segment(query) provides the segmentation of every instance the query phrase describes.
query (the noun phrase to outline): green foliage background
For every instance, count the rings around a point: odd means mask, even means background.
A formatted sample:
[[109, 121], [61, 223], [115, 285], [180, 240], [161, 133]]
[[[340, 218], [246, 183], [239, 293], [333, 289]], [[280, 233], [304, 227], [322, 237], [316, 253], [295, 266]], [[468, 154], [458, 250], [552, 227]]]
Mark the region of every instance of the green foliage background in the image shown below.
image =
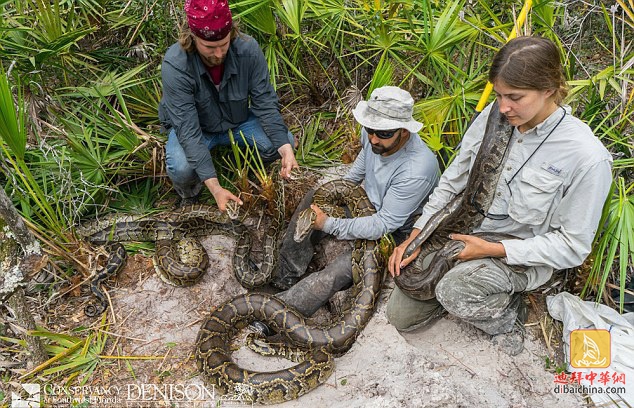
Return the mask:
[[[109, 208], [147, 212], [170, 188], [164, 171], [163, 136], [160, 132], [156, 109], [161, 96], [160, 65], [164, 51], [176, 40], [183, 15], [182, 3], [171, 0], [125, 2], [110, 0], [0, 0], [0, 181], [20, 212], [62, 265], [71, 258], [68, 244], [74, 242], [73, 228], [81, 217]], [[380, 85], [391, 84], [409, 89], [417, 101], [414, 117], [426, 124], [420, 135], [445, 165], [450, 161], [484, 88], [487, 67], [494, 52], [506, 41], [522, 4], [516, 1], [460, 0], [441, 1], [339, 0], [233, 0], [230, 5], [242, 31], [257, 38], [265, 53], [273, 80], [284, 106], [283, 112], [301, 143], [297, 156], [302, 165], [316, 167], [333, 164], [354, 155], [356, 130], [349, 109]], [[630, 0], [618, 0], [615, 5], [598, 1], [575, 4], [536, 0], [522, 32], [550, 37], [560, 45], [570, 83], [569, 103], [577, 116], [587, 121], [615, 158], [613, 195], [609, 198], [589, 266], [584, 294], [600, 300], [606, 284], [625, 285], [627, 274], [631, 277], [634, 254], [633, 143], [634, 3]], [[228, 183], [239, 178], [227, 170]]]

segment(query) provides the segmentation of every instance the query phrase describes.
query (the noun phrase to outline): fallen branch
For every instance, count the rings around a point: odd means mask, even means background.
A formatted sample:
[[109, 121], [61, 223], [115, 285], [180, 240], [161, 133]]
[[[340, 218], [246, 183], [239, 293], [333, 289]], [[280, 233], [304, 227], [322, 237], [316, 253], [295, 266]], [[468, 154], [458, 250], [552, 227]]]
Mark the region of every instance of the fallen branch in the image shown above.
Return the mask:
[[20, 334], [27, 343], [27, 349], [30, 353], [29, 360], [29, 366], [38, 365], [47, 359], [47, 354], [40, 339], [27, 334], [36, 328], [34, 319], [27, 305], [23, 287], [25, 277], [34, 276], [47, 264], [48, 258], [42, 254], [39, 243], [25, 224], [4, 190], [0, 188], [0, 221], [3, 225], [0, 231], [2, 247], [2, 258], [0, 263], [0, 300], [3, 304], [6, 300], [9, 308], [13, 310], [17, 325], [25, 330]]

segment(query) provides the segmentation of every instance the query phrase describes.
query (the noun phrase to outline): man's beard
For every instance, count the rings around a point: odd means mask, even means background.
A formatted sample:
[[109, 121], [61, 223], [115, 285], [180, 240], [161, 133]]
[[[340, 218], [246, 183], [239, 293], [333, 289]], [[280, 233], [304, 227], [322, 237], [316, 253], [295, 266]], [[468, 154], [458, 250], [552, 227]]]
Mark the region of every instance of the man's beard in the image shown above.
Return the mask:
[[373, 153], [380, 155], [391, 151], [400, 143], [401, 139], [401, 134], [399, 134], [399, 135], [395, 141], [391, 145], [386, 147], [378, 145], [375, 145], [371, 144], [371, 148]]
[[371, 147], [373, 153], [377, 154], [378, 155], [382, 154], [385, 152], [385, 148], [381, 146], [377, 146], [373, 145]]
[[210, 57], [206, 57], [208, 58], [204, 58], [205, 62], [207, 66], [212, 67], [221, 65], [224, 61], [224, 57], [222, 58]]

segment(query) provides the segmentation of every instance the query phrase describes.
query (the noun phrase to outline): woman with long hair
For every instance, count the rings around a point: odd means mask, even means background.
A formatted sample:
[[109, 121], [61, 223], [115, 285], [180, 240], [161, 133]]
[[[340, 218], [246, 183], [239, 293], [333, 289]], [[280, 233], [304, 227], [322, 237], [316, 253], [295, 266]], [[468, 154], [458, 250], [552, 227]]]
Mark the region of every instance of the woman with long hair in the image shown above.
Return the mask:
[[489, 73], [489, 80], [494, 86], [496, 102], [486, 107], [466, 132], [457, 156], [442, 176], [409, 238], [395, 249], [389, 260], [388, 268], [392, 276], [398, 276], [403, 268], [415, 260], [421, 248], [403, 260], [405, 249], [432, 217], [465, 189], [490, 117], [503, 117], [512, 126], [497, 184], [486, 188], [495, 188], [490, 208], [474, 208], [483, 215], [482, 222], [470, 233], [489, 232], [502, 233], [515, 237], [492, 242], [456, 231], [450, 238], [465, 243], [464, 249], [456, 256], [458, 261], [436, 285], [433, 298], [415, 299], [396, 286], [388, 302], [387, 313], [389, 321], [403, 332], [427, 324], [447, 311], [491, 335], [501, 349], [513, 356], [523, 350], [523, 325], [528, 311], [520, 294], [537, 288], [547, 282], [555, 269], [564, 269], [580, 265], [590, 252], [601, 214], [612, 181], [611, 156], [587, 125], [572, 115], [570, 107], [561, 104], [567, 93], [559, 51], [556, 45], [549, 39], [531, 36], [515, 38], [502, 47], [494, 57]]

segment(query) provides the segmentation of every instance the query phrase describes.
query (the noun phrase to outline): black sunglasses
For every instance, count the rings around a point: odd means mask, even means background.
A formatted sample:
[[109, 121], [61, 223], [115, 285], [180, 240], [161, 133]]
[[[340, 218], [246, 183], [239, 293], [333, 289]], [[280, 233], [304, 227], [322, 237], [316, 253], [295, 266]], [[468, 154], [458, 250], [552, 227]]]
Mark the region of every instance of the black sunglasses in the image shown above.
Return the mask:
[[366, 127], [364, 127], [368, 135], [373, 134], [377, 136], [378, 138], [383, 139], [389, 139], [393, 137], [394, 135], [399, 129], [387, 130], [377, 130]]

